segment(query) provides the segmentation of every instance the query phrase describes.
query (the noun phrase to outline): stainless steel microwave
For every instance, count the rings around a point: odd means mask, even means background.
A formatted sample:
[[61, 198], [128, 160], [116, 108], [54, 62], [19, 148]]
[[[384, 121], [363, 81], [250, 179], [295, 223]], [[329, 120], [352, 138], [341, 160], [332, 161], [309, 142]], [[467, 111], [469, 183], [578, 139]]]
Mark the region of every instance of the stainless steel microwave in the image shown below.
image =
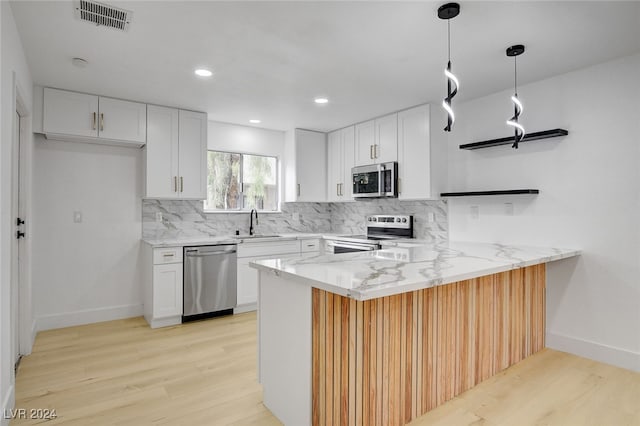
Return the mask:
[[398, 197], [397, 186], [397, 162], [384, 163], [364, 166], [360, 166], [352, 168], [352, 172], [353, 198], [373, 198], [394, 197]]

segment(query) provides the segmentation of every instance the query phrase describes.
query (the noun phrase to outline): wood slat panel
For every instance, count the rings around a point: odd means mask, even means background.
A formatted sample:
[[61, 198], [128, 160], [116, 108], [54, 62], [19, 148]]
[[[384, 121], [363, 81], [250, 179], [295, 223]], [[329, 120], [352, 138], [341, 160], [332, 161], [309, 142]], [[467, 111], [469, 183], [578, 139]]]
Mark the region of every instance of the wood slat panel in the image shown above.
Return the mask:
[[315, 289], [313, 293], [312, 360], [312, 420], [314, 425], [403, 425], [527, 356], [544, 348], [545, 294], [545, 265], [537, 265], [532, 267], [364, 302], [360, 302]]

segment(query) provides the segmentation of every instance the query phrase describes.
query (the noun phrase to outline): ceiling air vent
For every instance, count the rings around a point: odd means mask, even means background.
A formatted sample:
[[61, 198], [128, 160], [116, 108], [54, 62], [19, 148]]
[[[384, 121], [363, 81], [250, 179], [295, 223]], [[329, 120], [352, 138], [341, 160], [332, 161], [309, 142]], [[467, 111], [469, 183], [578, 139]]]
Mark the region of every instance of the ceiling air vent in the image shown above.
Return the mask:
[[74, 3], [76, 17], [83, 21], [89, 22], [98, 26], [103, 26], [112, 28], [123, 31], [127, 30], [132, 17], [132, 12], [124, 9], [118, 8], [94, 1], [82, 0], [76, 0]]

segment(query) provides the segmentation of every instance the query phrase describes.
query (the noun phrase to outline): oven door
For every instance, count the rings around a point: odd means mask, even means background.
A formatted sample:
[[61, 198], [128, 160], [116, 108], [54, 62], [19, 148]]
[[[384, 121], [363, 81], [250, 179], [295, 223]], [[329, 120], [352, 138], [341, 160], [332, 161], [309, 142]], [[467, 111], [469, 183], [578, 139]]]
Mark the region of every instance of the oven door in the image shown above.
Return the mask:
[[379, 165], [371, 165], [369, 166], [354, 167], [352, 170], [352, 177], [353, 189], [352, 193], [354, 198], [364, 198], [381, 197], [381, 179]]
[[352, 179], [353, 189], [352, 193], [354, 198], [370, 198], [393, 197], [397, 197], [397, 162], [384, 163], [366, 166], [354, 167], [352, 170]]
[[328, 252], [333, 254], [348, 253], [358, 252], [365, 251], [373, 251], [378, 249], [380, 245], [373, 243], [374, 244], [364, 243], [359, 243], [340, 241], [329, 240], [325, 242], [325, 246]]

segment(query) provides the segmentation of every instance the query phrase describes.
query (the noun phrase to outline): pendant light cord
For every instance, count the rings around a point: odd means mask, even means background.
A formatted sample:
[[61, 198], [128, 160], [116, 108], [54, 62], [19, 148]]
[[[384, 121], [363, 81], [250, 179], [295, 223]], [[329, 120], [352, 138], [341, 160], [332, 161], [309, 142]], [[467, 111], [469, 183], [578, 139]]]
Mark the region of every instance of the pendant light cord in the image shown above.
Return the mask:
[[450, 33], [450, 19], [447, 19], [448, 29], [448, 59], [450, 62], [451, 56], [451, 47], [450, 38], [451, 40]]
[[514, 83], [515, 95], [517, 98], [517, 56], [514, 56]]

